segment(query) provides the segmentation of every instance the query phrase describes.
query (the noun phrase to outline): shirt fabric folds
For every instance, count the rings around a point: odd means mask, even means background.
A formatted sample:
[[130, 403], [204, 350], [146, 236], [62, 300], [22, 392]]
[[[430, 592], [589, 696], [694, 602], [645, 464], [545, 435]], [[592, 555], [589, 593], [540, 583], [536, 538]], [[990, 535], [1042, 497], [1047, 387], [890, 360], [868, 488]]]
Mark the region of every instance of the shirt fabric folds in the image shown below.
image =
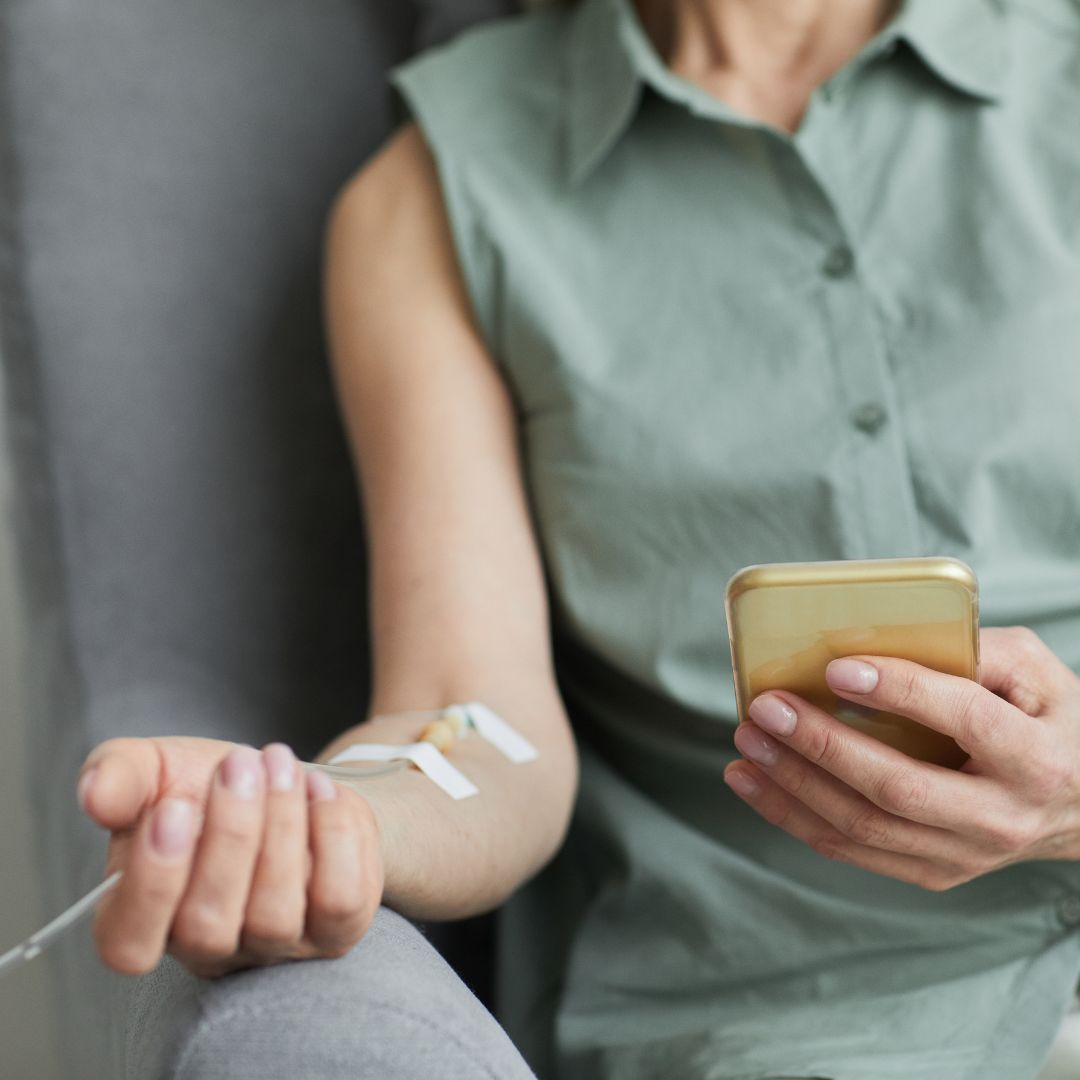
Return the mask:
[[787, 1076], [858, 1080], [1022, 1080], [1035, 1074], [1071, 997], [1080, 969], [1080, 867], [1066, 862], [1023, 863], [939, 894], [826, 860], [750, 812], [721, 782], [737, 721], [722, 599], [727, 578], [747, 563], [951, 554], [968, 562], [980, 577], [982, 625], [1027, 624], [1080, 673], [1080, 6], [1066, 0], [910, 0], [859, 56], [817, 90], [794, 136], [748, 119], [664, 67], [626, 0], [585, 0], [575, 8], [498, 21], [396, 69], [394, 81], [435, 156], [462, 274], [481, 330], [516, 402], [529, 498], [548, 576], [560, 686], [582, 749], [582, 787], [564, 851], [501, 912], [499, 1017], [543, 1078], [563, 1080], [727, 1080]]

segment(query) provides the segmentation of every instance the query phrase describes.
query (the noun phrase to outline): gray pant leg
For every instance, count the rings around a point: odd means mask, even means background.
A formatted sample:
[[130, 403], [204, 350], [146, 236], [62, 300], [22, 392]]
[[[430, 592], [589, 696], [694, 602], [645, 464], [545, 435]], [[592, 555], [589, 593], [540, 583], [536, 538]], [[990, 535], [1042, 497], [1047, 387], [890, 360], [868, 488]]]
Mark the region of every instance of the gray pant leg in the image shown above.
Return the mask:
[[420, 933], [396, 913], [381, 908], [367, 934], [348, 955], [339, 959], [304, 961], [236, 973], [218, 980], [198, 980], [170, 958], [132, 987], [127, 1036], [126, 1080], [376, 1080], [535, 1080], [531, 1072], [503, 1030]]

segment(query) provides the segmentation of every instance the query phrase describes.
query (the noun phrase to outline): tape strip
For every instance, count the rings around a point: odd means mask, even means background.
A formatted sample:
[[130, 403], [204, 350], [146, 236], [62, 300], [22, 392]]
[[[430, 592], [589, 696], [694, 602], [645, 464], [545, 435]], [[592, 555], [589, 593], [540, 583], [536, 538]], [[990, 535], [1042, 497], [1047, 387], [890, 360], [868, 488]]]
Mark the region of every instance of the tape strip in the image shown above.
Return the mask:
[[513, 763], [525, 763], [536, 759], [539, 755], [534, 746], [487, 706], [479, 702], [472, 702], [465, 706], [473, 727], [481, 737], [493, 745]]
[[451, 797], [458, 800], [479, 794], [479, 789], [463, 774], [446, 760], [440, 751], [429, 743], [417, 743], [399, 746], [369, 743], [357, 743], [347, 748], [330, 760], [327, 764], [338, 765], [353, 761], [374, 761], [407, 760], [411, 762]]

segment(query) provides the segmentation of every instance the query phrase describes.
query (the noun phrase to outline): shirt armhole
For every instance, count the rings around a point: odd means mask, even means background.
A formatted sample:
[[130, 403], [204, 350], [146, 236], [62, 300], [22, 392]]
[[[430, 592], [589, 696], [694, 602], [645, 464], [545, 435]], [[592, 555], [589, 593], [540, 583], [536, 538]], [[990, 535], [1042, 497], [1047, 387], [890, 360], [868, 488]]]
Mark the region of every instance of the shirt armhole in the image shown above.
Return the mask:
[[444, 120], [440, 107], [440, 88], [425, 77], [422, 65], [408, 64], [390, 72], [390, 84], [396, 92], [395, 102], [402, 120], [415, 120], [423, 135], [434, 160], [457, 261], [475, 322], [493, 357], [499, 362], [495, 312], [496, 252], [482, 223], [469, 187], [467, 176], [454, 151], [464, 149], [456, 144], [453, 125]]

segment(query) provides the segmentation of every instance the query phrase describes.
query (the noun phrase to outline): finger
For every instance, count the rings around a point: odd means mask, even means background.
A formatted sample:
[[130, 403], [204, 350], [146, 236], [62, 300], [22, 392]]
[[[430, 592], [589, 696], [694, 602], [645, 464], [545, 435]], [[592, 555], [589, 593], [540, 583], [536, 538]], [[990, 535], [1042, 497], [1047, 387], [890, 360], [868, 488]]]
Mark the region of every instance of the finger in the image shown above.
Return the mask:
[[229, 957], [238, 949], [242, 922], [251, 886], [252, 876], [262, 837], [265, 793], [264, 772], [260, 753], [250, 746], [238, 746], [224, 758], [215, 775], [208, 800], [205, 823], [194, 861], [191, 877], [173, 923], [170, 950], [184, 962], [214, 961]]
[[99, 953], [108, 966], [124, 974], [142, 974], [154, 969], [163, 954], [173, 916], [188, 879], [199, 823], [200, 809], [186, 799], [165, 798], [147, 815], [127, 848], [121, 880], [100, 904], [94, 926], [94, 935]]
[[1078, 677], [1045, 644], [1035, 632], [1023, 626], [985, 628], [980, 633], [980, 681], [983, 686], [1004, 698], [1029, 716], [1042, 716], [1068, 692], [1074, 692]]
[[244, 917], [242, 943], [245, 950], [261, 957], [277, 958], [296, 955], [304, 932], [306, 897], [306, 866], [308, 843], [307, 814], [303, 774], [290, 748], [279, 742], [263, 748], [263, 762], [266, 770], [267, 792], [263, 836]]
[[151, 740], [138, 738], [117, 738], [102, 743], [89, 754], [80, 771], [77, 789], [78, 800], [84, 812], [100, 825], [113, 831], [134, 828], [143, 812], [153, 804], [159, 791], [162, 766], [160, 753]]
[[821, 768], [886, 812], [922, 824], [967, 834], [981, 835], [982, 823], [997, 816], [1001, 788], [994, 780], [916, 760], [787, 691], [771, 691], [755, 698], [748, 709], [752, 722], [783, 745], [791, 748], [810, 764]]
[[765, 819], [806, 844], [823, 856], [935, 891], [940, 891], [967, 880], [964, 876], [944, 869], [923, 858], [865, 846], [845, 836], [837, 829], [775, 784], [759, 770], [744, 761], [728, 765], [724, 773], [724, 780], [738, 796]]
[[1024, 758], [1034, 733], [1031, 718], [981, 685], [969, 679], [939, 672], [901, 658], [860, 656], [835, 659], [826, 667], [826, 680], [833, 691], [844, 698], [881, 710], [904, 716], [951, 737], [973, 758], [988, 759], [1005, 766], [1014, 763], [1022, 770]]
[[849, 839], [866, 846], [925, 858], [940, 864], [961, 866], [971, 859], [972, 842], [948, 830], [927, 825], [887, 812], [850, 786], [764, 733], [752, 722], [737, 727], [734, 740], [739, 751], [773, 782]]
[[363, 933], [371, 917], [364, 895], [361, 853], [361, 831], [355, 803], [363, 800], [353, 799], [324, 773], [314, 770], [307, 775], [309, 838], [312, 860], [308, 892], [306, 934], [313, 945], [326, 955], [339, 955], [351, 948]]

